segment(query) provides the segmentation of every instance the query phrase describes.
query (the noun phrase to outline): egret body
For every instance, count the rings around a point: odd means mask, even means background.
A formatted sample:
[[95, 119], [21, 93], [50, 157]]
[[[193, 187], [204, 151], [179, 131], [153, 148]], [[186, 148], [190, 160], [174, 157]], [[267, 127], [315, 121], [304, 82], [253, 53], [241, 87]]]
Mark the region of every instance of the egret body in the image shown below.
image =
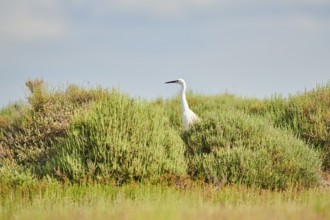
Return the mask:
[[186, 84], [184, 80], [182, 79], [177, 79], [177, 80], [166, 82], [166, 84], [171, 83], [173, 83], [181, 85], [182, 90], [181, 91], [181, 98], [182, 116], [182, 124], [183, 130], [187, 130], [191, 124], [199, 120], [198, 116], [190, 109], [188, 103], [186, 99]]

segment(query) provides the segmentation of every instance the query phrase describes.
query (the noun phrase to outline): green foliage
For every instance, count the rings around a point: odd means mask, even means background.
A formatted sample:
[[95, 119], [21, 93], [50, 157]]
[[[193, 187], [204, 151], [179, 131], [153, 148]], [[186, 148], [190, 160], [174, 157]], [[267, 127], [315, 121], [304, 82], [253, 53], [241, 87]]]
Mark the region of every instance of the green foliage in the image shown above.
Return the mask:
[[91, 89], [87, 91], [72, 85], [67, 87], [65, 91], [59, 90], [53, 93], [42, 80], [30, 81], [26, 83], [30, 93], [27, 97], [28, 102], [26, 106], [25, 104], [11, 106], [1, 111], [0, 118], [0, 156], [7, 158], [13, 158], [18, 164], [33, 167], [39, 171], [49, 157], [49, 149], [53, 147], [54, 143], [65, 138], [67, 129], [76, 109], [82, 108], [91, 101], [96, 100], [106, 93], [100, 89]]
[[291, 96], [287, 99], [277, 96], [263, 102], [262, 107], [256, 111], [250, 106], [246, 105], [246, 110], [247, 112], [269, 117], [273, 121], [275, 126], [282, 128], [290, 128], [293, 132], [307, 143], [322, 151], [324, 159], [323, 162], [323, 169], [330, 171], [330, 83], [328, 85], [316, 88], [311, 91], [306, 91], [303, 93]]
[[[194, 112], [201, 117], [205, 115], [212, 114], [216, 114], [222, 111], [235, 111], [240, 110], [251, 113], [258, 112], [265, 109], [267, 106], [264, 101], [255, 99], [241, 98], [233, 95], [227, 94], [210, 96], [200, 95], [189, 92], [187, 95], [189, 105]], [[166, 100], [159, 99], [154, 102], [163, 107], [166, 113], [167, 117], [169, 117], [172, 124], [179, 130], [181, 127], [181, 113], [180, 98], [181, 97], [177, 96], [173, 98]]]
[[[271, 98], [263, 100], [248, 98], [242, 98], [227, 94], [210, 96], [198, 95], [191, 93], [187, 96], [190, 107], [200, 116], [211, 114], [217, 114], [222, 111], [235, 111], [239, 110], [251, 115], [261, 116], [270, 122], [275, 126], [285, 130], [290, 129], [301, 139], [305, 141], [308, 145], [321, 151], [323, 155], [323, 170], [330, 171], [330, 84], [316, 88], [311, 91], [307, 91], [293, 95], [288, 98], [284, 98], [276, 95]], [[157, 100], [158, 104], [162, 105], [174, 126], [179, 129], [181, 126], [180, 102], [179, 97], [167, 100]]]
[[31, 176], [41, 178], [54, 176], [58, 179], [82, 183], [95, 182], [114, 182], [119, 184], [130, 181], [179, 182], [191, 181], [186, 170], [194, 178], [218, 184], [240, 184], [265, 188], [285, 188], [291, 186], [312, 186], [318, 184], [320, 157], [315, 148], [322, 152], [324, 170], [330, 170], [330, 86], [319, 87], [312, 91], [285, 98], [277, 96], [264, 100], [242, 98], [227, 94], [212, 96], [197, 95], [190, 92], [186, 95], [190, 106], [203, 120], [180, 137], [181, 125], [180, 97], [165, 100], [147, 101], [132, 99], [116, 90], [110, 91], [99, 88], [84, 89], [73, 84], [56, 90], [52, 89], [41, 80], [36, 80], [25, 83], [29, 90], [26, 103], [12, 104], [0, 110], [0, 161], [6, 161], [6, 165], [0, 165], [1, 179], [14, 180], [16, 175], [25, 181], [24, 173], [26, 172], [26, 182]]
[[301, 138], [310, 143], [324, 152], [324, 160], [323, 165], [326, 170], [330, 170], [330, 85], [326, 86], [317, 88], [316, 89], [299, 95], [290, 97], [287, 102], [285, 102], [284, 107], [280, 112], [275, 123], [281, 126], [288, 126], [301, 137]]
[[119, 183], [135, 180], [159, 180], [159, 177], [168, 174], [179, 174], [184, 175], [186, 171], [186, 166], [184, 158], [184, 145], [177, 132], [171, 128], [167, 119], [161, 109], [157, 106], [141, 100], [132, 100], [128, 96], [122, 95], [116, 91], [112, 91], [107, 97], [97, 102], [87, 111], [83, 111], [75, 117], [68, 131], [68, 137], [55, 148], [52, 163], [50, 167], [57, 170], [56, 174], [60, 178], [66, 178], [76, 182], [80, 182], [88, 180], [97, 181], [115, 181]]
[[22, 186], [26, 185], [33, 184], [36, 180], [30, 170], [26, 169], [23, 167], [15, 163], [15, 161], [9, 159], [1, 158], [0, 156], [0, 178], [1, 182], [0, 193], [5, 187], [14, 188], [18, 186]]
[[211, 116], [204, 118], [202, 122], [196, 124], [189, 130], [183, 133], [182, 137], [186, 144], [188, 161], [188, 173], [196, 178], [201, 178], [209, 182], [222, 183], [236, 183], [265, 188], [276, 189], [274, 188], [282, 189], [291, 186], [300, 186], [309, 187], [318, 184], [320, 176], [320, 159], [317, 153], [310, 148], [302, 141], [297, 139], [288, 131], [275, 128], [263, 119], [236, 111], [232, 112], [224, 111], [215, 116]]

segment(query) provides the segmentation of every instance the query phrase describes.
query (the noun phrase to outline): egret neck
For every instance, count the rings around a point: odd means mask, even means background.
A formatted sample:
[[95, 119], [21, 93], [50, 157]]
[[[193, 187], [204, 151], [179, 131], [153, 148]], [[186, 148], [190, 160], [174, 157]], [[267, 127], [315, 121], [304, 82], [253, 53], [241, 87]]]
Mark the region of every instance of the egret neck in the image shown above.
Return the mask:
[[185, 112], [189, 110], [189, 106], [186, 98], [186, 84], [183, 80], [183, 83], [181, 85], [182, 88], [181, 93], [181, 100], [182, 112]]

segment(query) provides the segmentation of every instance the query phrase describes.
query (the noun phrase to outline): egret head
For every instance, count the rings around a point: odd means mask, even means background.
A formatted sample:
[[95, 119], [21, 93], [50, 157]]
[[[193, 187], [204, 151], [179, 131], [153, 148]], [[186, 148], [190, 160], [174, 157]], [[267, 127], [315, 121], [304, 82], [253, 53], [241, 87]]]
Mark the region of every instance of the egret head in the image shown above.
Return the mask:
[[184, 79], [179, 79], [175, 80], [166, 82], [166, 84], [173, 83], [178, 84], [182, 86], [182, 88], [185, 88], [186, 87], [186, 83], [185, 83]]

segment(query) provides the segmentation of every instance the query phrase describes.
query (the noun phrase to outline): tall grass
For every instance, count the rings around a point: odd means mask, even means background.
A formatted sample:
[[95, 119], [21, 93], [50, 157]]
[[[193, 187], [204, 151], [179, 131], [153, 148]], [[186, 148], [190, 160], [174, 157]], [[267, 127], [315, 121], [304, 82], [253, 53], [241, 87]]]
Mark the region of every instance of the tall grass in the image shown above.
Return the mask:
[[120, 219], [245, 219], [328, 219], [330, 215], [329, 191], [325, 189], [312, 189], [301, 191], [292, 190], [282, 191], [275, 191], [252, 189], [241, 187], [226, 187], [221, 189], [210, 187], [197, 187], [187, 190], [181, 190], [171, 187], [166, 187], [158, 185], [139, 185], [133, 184], [116, 187], [108, 185], [95, 185], [91, 186], [77, 185], [66, 185], [55, 183], [40, 183], [32, 187], [19, 187], [12, 191], [0, 191], [0, 219]]

